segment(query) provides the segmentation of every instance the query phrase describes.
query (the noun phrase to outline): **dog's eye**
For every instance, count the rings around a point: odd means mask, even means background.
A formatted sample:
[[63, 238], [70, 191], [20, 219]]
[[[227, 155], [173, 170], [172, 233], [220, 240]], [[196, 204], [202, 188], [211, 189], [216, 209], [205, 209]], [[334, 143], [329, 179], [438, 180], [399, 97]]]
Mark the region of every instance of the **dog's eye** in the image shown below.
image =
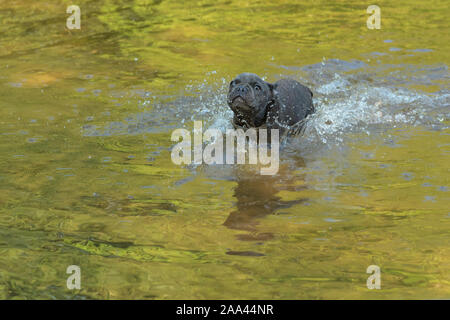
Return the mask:
[[255, 90], [257, 90], [257, 91], [261, 90], [261, 89], [260, 85], [256, 84], [255, 86]]
[[234, 81], [235, 80], [231, 81], [229, 85], [230, 85], [230, 87], [234, 85]]

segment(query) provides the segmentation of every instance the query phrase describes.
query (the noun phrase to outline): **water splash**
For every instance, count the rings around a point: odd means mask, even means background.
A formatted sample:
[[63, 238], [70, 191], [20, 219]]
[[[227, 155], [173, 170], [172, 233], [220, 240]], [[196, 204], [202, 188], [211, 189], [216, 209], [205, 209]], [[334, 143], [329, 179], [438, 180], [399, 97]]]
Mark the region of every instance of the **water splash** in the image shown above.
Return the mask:
[[[301, 68], [291, 68], [295, 73], [275, 75], [271, 78], [282, 78], [288, 76], [300, 81], [311, 88], [314, 93], [314, 103], [316, 107], [316, 113], [310, 116], [301, 145], [325, 145], [331, 142], [335, 144], [342, 143], [349, 132], [358, 132], [370, 135], [375, 131], [386, 130], [404, 125], [425, 126], [434, 130], [441, 130], [450, 117], [449, 109], [450, 103], [450, 90], [444, 85], [449, 81], [448, 69], [446, 65], [430, 66], [391, 65], [369, 66], [361, 61], [342, 61], [335, 58]], [[134, 114], [120, 122], [109, 122], [102, 128], [95, 127], [84, 131], [85, 135], [106, 135], [137, 134], [149, 132], [165, 132], [181, 127], [191, 127], [194, 120], [203, 121], [204, 129], [217, 128], [224, 132], [231, 127], [232, 112], [226, 104], [226, 94], [228, 90], [228, 81], [224, 78], [218, 79], [216, 73], [208, 73], [202, 83], [188, 84], [180, 91], [172, 95], [158, 95], [154, 93], [152, 97], [142, 89], [139, 102], [143, 107], [152, 106], [149, 110]], [[432, 93], [421, 92], [411, 88], [415, 85], [426, 85], [440, 85], [440, 90]], [[290, 69], [285, 66], [283, 70]]]

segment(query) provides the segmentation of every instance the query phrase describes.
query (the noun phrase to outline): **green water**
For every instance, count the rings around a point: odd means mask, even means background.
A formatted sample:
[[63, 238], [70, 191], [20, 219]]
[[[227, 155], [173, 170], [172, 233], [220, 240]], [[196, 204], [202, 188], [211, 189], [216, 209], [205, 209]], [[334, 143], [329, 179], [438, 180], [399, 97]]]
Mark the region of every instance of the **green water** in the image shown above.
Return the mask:
[[[449, 10], [447, 1], [377, 1], [381, 9], [381, 30], [369, 30], [366, 26], [368, 3], [353, 1], [314, 2], [282, 1], [157, 1], [77, 1], [81, 9], [81, 30], [66, 29], [66, 8], [73, 1], [4, 1], [0, 1], [0, 299], [270, 299], [450, 299], [449, 120]], [[236, 74], [246, 71], [257, 73], [271, 81], [288, 75], [306, 84], [313, 90], [317, 110], [303, 138], [282, 152], [280, 170], [276, 176], [261, 176], [246, 166], [177, 166], [170, 161], [171, 131], [179, 127], [192, 128], [194, 119], [224, 129], [231, 117], [225, 98], [228, 83]], [[70, 264], [81, 267], [81, 290], [68, 290], [66, 269]], [[366, 285], [368, 265], [381, 267], [381, 290], [369, 290]]]

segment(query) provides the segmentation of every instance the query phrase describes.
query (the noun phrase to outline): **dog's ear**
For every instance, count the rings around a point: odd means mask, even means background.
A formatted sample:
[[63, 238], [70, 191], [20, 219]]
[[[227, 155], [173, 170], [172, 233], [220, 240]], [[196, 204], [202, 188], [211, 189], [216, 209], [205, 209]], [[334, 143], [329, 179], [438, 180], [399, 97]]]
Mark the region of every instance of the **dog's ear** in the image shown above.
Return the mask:
[[268, 85], [268, 86], [270, 90], [271, 96], [273, 97], [275, 93], [276, 85], [268, 82], [265, 83]]

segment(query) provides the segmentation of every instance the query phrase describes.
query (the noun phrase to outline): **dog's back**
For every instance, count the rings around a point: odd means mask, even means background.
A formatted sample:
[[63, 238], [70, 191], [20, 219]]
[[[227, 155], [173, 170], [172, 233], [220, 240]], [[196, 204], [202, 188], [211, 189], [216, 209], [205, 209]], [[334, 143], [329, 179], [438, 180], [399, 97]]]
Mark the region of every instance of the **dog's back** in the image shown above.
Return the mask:
[[274, 85], [274, 104], [269, 111], [267, 118], [267, 123], [269, 128], [277, 128], [283, 131], [294, 129], [294, 132], [300, 130], [306, 117], [314, 112], [314, 107], [312, 99], [313, 95], [309, 88], [292, 79], [283, 79], [278, 81]]

